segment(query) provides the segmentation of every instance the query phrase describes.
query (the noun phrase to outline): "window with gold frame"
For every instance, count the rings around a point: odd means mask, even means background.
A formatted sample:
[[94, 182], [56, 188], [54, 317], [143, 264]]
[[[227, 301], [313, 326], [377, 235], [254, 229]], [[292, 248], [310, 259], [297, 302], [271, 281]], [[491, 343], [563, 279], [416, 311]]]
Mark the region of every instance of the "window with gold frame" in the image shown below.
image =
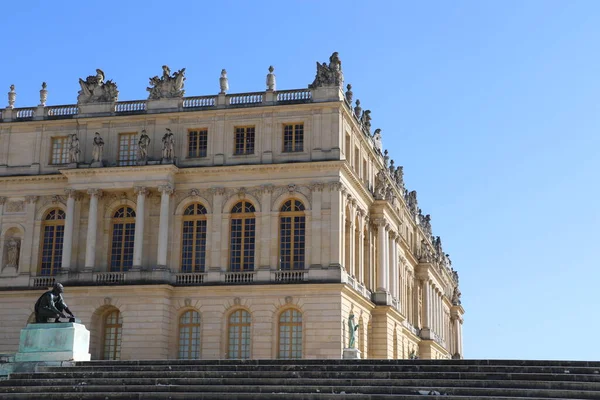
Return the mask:
[[51, 140], [51, 151], [50, 164], [54, 165], [67, 164], [69, 161], [69, 136], [63, 136], [61, 137], [53, 137]]
[[102, 358], [105, 360], [120, 360], [122, 329], [122, 323], [123, 323], [121, 314], [119, 310], [112, 310], [106, 314], [104, 319], [103, 348]]
[[303, 152], [304, 136], [304, 123], [298, 123], [296, 124], [285, 124], [283, 127], [283, 153], [299, 152]]
[[56, 208], [48, 211], [43, 220], [41, 229], [42, 233], [41, 253], [40, 258], [39, 274], [43, 276], [54, 276], [61, 269], [63, 247], [65, 216], [65, 212], [60, 209]]
[[283, 204], [280, 210], [280, 270], [302, 270], [305, 266], [305, 252], [306, 224], [305, 209], [303, 203], [295, 199], [290, 199]]
[[254, 271], [256, 226], [255, 208], [251, 202], [244, 200], [234, 205], [231, 211], [230, 244], [230, 271]]
[[122, 206], [113, 215], [111, 223], [111, 237], [110, 260], [110, 272], [123, 272], [129, 270], [133, 265], [133, 251], [135, 235], [135, 211], [131, 208], [127, 206]]
[[207, 157], [208, 141], [208, 129], [204, 128], [205, 129], [192, 129], [188, 130], [188, 158], [198, 158]]
[[201, 320], [199, 312], [192, 310], [188, 310], [181, 315], [179, 319], [178, 359], [200, 359], [200, 340]]
[[228, 319], [228, 359], [250, 359], [251, 337], [251, 316], [249, 312], [242, 309], [232, 312]]
[[234, 155], [249, 155], [254, 154], [255, 148], [255, 126], [246, 126], [244, 127], [235, 127], [234, 130], [235, 133], [234, 138]]
[[298, 359], [302, 358], [302, 343], [303, 339], [302, 324], [302, 313], [296, 309], [287, 309], [280, 314], [278, 324], [278, 359]]
[[184, 210], [182, 224], [182, 239], [181, 262], [181, 272], [205, 272], [206, 257], [207, 213], [206, 207], [199, 203], [195, 203], [190, 205]]
[[120, 133], [119, 136], [118, 161], [118, 166], [128, 166], [135, 165], [137, 161], [138, 140], [137, 133]]

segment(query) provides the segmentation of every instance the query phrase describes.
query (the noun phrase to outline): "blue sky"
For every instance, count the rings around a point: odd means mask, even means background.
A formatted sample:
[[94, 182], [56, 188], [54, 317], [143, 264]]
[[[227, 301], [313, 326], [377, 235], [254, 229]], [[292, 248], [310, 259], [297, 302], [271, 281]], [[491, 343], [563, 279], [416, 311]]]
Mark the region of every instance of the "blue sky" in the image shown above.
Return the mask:
[[220, 69], [227, 68], [231, 93], [263, 90], [267, 68], [274, 65], [279, 89], [303, 88], [313, 81], [316, 61], [325, 61], [334, 50], [340, 53], [344, 74], [364, 108], [372, 109], [373, 127], [383, 129], [384, 144], [398, 164], [404, 166], [407, 186], [418, 191], [420, 208], [432, 215], [432, 226], [459, 271], [465, 311], [464, 344], [466, 358], [503, 358], [600, 360], [600, 351], [595, 334], [600, 331], [598, 230], [600, 215], [597, 205], [600, 138], [600, 1], [513, 1], [272, 1], [169, 2], [148, 1], [58, 2], [34, 1], [3, 3], [1, 22], [0, 93], [6, 93], [11, 83], [17, 85], [17, 106], [37, 106], [41, 81], [48, 82], [49, 105], [76, 103], [78, 81], [100, 68], [119, 85], [120, 100], [144, 99], [149, 76], [159, 75], [163, 63], [175, 70], [185, 67], [187, 95], [217, 94]]

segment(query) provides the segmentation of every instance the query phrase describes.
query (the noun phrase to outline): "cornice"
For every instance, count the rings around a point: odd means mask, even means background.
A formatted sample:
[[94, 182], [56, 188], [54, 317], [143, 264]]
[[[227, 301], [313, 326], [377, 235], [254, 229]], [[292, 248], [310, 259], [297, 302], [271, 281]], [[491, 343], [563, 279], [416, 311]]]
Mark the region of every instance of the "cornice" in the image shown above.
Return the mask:
[[5, 176], [0, 176], [0, 184], [5, 183], [33, 182], [52, 181], [62, 181], [66, 178], [62, 175], [58, 174], [45, 174], [41, 175], [27, 175]]
[[180, 169], [174, 165], [171, 164], [167, 165], [154, 165], [138, 166], [116, 167], [91, 168], [79, 169], [62, 169], [58, 171], [67, 178], [73, 177], [103, 175], [122, 175], [140, 172], [149, 173], [147, 172], [162, 173], [167, 173], [176, 174]]

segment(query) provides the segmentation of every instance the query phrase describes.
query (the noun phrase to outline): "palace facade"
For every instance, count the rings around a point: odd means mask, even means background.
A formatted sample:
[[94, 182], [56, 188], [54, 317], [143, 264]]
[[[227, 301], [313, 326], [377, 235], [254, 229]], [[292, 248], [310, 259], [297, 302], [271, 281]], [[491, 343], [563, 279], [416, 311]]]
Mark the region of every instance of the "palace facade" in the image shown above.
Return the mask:
[[315, 81], [305, 89], [277, 90], [272, 66], [268, 72], [265, 92], [230, 94], [226, 70], [221, 71], [219, 95], [185, 97], [185, 69], [173, 73], [164, 65], [162, 75], [151, 78], [147, 101], [118, 101], [117, 83], [105, 79], [103, 70], [81, 81], [76, 105], [47, 106], [48, 89], [43, 83], [38, 107], [15, 108], [17, 93], [14, 84], [8, 94], [9, 106], [0, 110], [0, 320], [0, 353], [17, 352], [20, 329], [32, 319], [34, 301], [55, 282], [64, 283], [66, 303], [90, 330], [92, 359], [243, 358], [340, 358], [349, 341], [348, 317], [358, 323], [356, 346], [364, 358], [461, 358], [463, 313], [457, 276], [439, 238], [432, 235], [430, 217], [418, 208], [416, 192], [405, 190], [402, 167], [395, 167], [382, 145], [381, 130], [371, 131], [371, 112], [354, 103], [350, 84], [344, 92], [341, 63], [336, 52], [327, 63], [318, 63]]

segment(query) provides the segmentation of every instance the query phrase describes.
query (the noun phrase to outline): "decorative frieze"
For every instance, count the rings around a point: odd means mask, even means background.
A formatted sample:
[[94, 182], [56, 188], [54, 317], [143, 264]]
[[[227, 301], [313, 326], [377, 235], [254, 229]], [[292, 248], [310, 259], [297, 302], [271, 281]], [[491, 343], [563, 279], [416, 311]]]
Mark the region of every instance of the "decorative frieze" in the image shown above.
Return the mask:
[[15, 213], [20, 213], [24, 212], [25, 204], [25, 202], [21, 200], [13, 200], [7, 202], [4, 207], [4, 213], [8, 214]]

